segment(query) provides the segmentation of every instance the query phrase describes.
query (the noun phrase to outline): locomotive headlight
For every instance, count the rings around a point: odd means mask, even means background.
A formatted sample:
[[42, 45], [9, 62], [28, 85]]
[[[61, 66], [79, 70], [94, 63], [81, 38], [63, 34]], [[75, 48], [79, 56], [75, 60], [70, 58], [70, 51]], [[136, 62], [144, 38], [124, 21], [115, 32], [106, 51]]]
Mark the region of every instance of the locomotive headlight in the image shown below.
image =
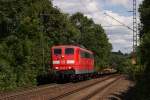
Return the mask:
[[72, 69], [71, 65], [70, 67], [69, 65], [68, 69]]
[[74, 64], [76, 62], [73, 60], [67, 60], [67, 64]]
[[60, 67], [55, 67], [56, 70], [60, 69], [58, 68]]

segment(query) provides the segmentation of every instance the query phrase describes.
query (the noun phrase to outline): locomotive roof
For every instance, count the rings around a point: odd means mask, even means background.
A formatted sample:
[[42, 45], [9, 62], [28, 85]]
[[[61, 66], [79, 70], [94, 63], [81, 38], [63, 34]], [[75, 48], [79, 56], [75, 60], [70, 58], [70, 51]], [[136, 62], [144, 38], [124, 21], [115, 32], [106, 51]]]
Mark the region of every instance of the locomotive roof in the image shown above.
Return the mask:
[[59, 45], [57, 46], [52, 46], [52, 48], [62, 48], [66, 47], [75, 48], [80, 48], [80, 49], [88, 52], [93, 54], [93, 52], [89, 50], [88, 50], [85, 48], [79, 47], [81, 46], [68, 45]]

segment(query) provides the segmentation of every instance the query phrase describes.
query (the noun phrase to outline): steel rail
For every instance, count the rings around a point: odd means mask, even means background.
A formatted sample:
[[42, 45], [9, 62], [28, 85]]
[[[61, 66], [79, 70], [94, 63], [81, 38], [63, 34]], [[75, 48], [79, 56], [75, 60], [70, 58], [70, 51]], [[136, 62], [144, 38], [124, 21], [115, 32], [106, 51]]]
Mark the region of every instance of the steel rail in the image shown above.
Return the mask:
[[19, 96], [25, 95], [36, 92], [44, 90], [50, 88], [52, 88], [58, 85], [56, 84], [51, 84], [49, 85], [45, 85], [34, 88], [30, 90], [18, 91], [16, 93], [6, 94], [0, 94], [0, 100], [8, 100], [12, 98], [17, 98]]
[[107, 80], [114, 77], [119, 76], [115, 74], [116, 75], [112, 75], [103, 79], [99, 81], [97, 81], [95, 82], [82, 87], [71, 91], [60, 95], [52, 98], [49, 98], [49, 100], [58, 100], [62, 98], [66, 97], [70, 95], [78, 92], [85, 89], [93, 86]]
[[97, 94], [102, 92], [103, 91], [108, 87], [114, 83], [121, 78], [120, 75], [119, 77], [105, 85], [95, 90], [95, 91], [83, 98], [80, 100], [87, 100], [91, 98]]

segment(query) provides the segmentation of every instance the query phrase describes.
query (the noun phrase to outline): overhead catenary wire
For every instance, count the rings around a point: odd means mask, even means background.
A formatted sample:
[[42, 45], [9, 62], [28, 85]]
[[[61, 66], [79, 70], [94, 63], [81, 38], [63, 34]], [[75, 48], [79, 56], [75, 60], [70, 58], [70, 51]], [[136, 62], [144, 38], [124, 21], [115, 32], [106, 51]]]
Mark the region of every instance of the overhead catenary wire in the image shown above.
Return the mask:
[[122, 25], [105, 25], [103, 26], [102, 24], [102, 27], [125, 27]]
[[[102, 13], [105, 15], [116, 21], [120, 24], [122, 25], [109, 25], [103, 26], [102, 24], [102, 27], [112, 27], [123, 26], [127, 28], [128, 28], [128, 29], [133, 31], [133, 29], [129, 26], [120, 21], [112, 16], [105, 12], [106, 13]], [[91, 14], [92, 14], [93, 17], [93, 12], [88, 11], [88, 9], [87, 7], [82, 0], [80, 0], [80, 2], [83, 6], [83, 8], [84, 6], [87, 11], [87, 12], [84, 13]], [[97, 11], [95, 12], [99, 12], [101, 11]], [[96, 8], [98, 9], [97, 5]], [[92, 1], [94, 0], [90, 0]]]
[[111, 18], [119, 23], [124, 26], [133, 31], [133, 29], [122, 22], [118, 20], [112, 16], [106, 13], [104, 13], [105, 15]]

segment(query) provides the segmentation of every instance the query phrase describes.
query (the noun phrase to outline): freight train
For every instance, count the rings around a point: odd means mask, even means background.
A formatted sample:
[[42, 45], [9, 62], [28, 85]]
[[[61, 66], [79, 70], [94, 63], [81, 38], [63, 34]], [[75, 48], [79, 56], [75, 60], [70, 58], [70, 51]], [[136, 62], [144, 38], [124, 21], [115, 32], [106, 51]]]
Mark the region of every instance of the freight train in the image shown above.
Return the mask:
[[78, 47], [80, 46], [66, 45], [62, 45], [58, 46], [53, 46], [51, 49], [52, 64], [52, 68], [55, 72], [56, 73], [56, 77], [60, 79], [73, 79], [71, 80], [82, 79], [91, 77], [95, 77], [100, 74], [101, 74], [101, 72], [99, 73], [95, 71], [94, 63], [94, 59], [93, 52], [84, 48]]

